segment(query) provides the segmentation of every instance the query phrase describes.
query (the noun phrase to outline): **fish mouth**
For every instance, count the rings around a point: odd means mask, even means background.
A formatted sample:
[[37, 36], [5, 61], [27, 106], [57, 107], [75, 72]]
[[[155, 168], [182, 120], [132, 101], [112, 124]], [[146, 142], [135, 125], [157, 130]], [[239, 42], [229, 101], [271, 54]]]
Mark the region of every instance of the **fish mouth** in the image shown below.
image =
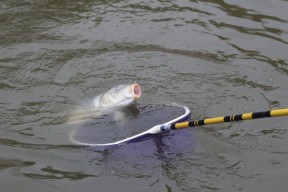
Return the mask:
[[140, 98], [141, 94], [141, 88], [139, 84], [135, 83], [131, 85], [131, 88], [130, 86], [133, 96], [133, 98], [138, 99], [136, 98]]

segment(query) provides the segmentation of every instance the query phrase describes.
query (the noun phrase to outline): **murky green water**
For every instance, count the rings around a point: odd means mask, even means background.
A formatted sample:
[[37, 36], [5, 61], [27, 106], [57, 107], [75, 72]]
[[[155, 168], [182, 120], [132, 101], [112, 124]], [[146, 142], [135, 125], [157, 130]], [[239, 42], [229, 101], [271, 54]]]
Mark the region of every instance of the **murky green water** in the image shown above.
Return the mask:
[[2, 0], [0, 7], [0, 116], [0, 181], [1, 191], [9, 192], [16, 191], [28, 192], [35, 191], [108, 191], [163, 191], [167, 192], [194, 191], [287, 191], [288, 141], [288, 117], [249, 121], [189, 129], [163, 136], [158, 136], [154, 143], [150, 140], [120, 147], [112, 150], [108, 149], [86, 148], [71, 143], [68, 136], [72, 126], [65, 123], [66, 117], [79, 102], [96, 95], [118, 84], [138, 82], [142, 85], [143, 95], [138, 103], [142, 105], [178, 102], [191, 108], [193, 119], [288, 107], [288, 54], [288, 16], [287, 12], [288, 2], [283, 0], [221, 1], [197, 0], [157, 1], [102, 1], [90, 0], [84, 1], [28, 0], [24, 1]]

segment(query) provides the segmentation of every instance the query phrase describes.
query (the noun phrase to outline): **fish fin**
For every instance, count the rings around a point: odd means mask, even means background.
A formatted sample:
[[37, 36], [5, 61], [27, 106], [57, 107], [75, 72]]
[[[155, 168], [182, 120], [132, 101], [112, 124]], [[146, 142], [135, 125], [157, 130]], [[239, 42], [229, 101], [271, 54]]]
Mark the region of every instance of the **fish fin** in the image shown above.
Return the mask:
[[116, 110], [113, 115], [113, 119], [117, 124], [121, 125], [125, 124], [126, 118], [124, 112], [120, 110]]

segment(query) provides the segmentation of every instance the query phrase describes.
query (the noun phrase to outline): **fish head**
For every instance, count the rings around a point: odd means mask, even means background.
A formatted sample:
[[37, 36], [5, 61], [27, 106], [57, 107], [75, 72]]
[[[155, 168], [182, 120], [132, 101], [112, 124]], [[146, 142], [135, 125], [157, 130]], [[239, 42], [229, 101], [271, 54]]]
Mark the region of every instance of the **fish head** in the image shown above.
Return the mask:
[[103, 94], [101, 99], [100, 100], [102, 106], [119, 107], [126, 106], [130, 104], [137, 99], [141, 97], [141, 88], [139, 84], [135, 83], [127, 85], [119, 85], [110, 89], [110, 90]]

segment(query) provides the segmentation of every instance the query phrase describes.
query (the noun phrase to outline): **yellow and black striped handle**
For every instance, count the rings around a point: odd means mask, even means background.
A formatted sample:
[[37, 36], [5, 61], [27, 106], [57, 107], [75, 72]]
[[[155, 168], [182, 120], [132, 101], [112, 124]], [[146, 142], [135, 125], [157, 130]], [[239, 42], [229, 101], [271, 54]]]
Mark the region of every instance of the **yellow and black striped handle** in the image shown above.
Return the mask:
[[170, 129], [179, 129], [183, 128], [199, 126], [204, 125], [216, 124], [220, 123], [238, 121], [245, 120], [249, 120], [261, 118], [272, 117], [283, 116], [287, 116], [288, 114], [288, 108], [283, 108], [285, 109], [277, 109], [269, 111], [262, 112], [246, 113], [241, 114], [237, 115], [224, 116], [220, 117], [209, 118], [201, 120], [187, 121], [188, 122], [175, 123], [170, 125]]

